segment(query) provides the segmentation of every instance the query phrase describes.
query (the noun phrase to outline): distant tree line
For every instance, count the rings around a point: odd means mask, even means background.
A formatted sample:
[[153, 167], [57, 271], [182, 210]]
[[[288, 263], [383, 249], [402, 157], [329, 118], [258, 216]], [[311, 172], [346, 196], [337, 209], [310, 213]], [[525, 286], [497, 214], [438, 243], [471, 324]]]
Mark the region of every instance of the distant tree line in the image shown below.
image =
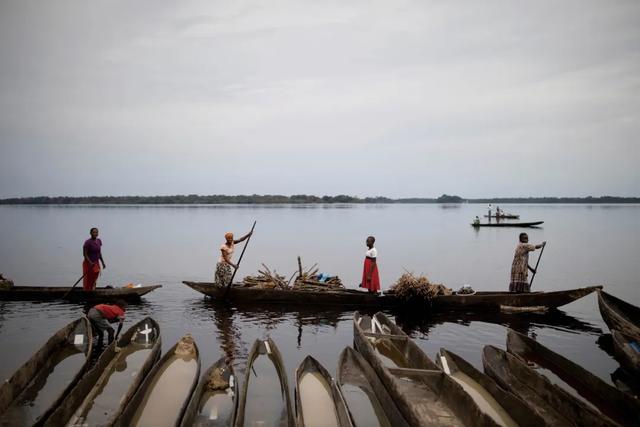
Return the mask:
[[458, 196], [444, 194], [437, 198], [405, 198], [393, 199], [381, 196], [360, 198], [355, 196], [341, 195], [334, 196], [294, 195], [290, 196], [278, 195], [192, 195], [150, 196], [122, 196], [48, 197], [32, 197], [0, 199], [0, 205], [73, 205], [78, 204], [101, 205], [129, 205], [194, 204], [253, 204], [257, 205], [270, 204], [333, 204], [340, 203], [363, 204], [420, 203], [424, 204], [431, 203], [451, 204], [462, 203], [486, 203], [505, 204], [512, 203], [555, 204], [588, 203], [598, 204], [615, 203], [640, 203], [640, 197], [617, 197], [613, 196], [591, 197], [540, 197], [518, 198], [494, 198], [464, 199]]

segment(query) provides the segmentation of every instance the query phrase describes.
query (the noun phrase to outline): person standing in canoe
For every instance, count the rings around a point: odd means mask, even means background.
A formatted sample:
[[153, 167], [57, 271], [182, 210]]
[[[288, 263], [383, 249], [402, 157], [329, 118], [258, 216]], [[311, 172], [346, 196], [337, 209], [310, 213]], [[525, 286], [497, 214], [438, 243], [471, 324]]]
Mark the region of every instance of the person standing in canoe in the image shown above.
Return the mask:
[[237, 270], [238, 266], [232, 262], [232, 257], [235, 250], [235, 245], [244, 241], [251, 236], [252, 232], [250, 232], [238, 240], [234, 240], [234, 236], [232, 232], [225, 233], [225, 243], [220, 246], [220, 250], [221, 254], [216, 265], [215, 278], [215, 283], [221, 286], [227, 286], [231, 280], [232, 272], [231, 267]]
[[380, 289], [380, 282], [377, 264], [377, 250], [374, 246], [375, 241], [375, 237], [369, 236], [366, 240], [366, 245], [368, 249], [366, 252], [365, 256], [362, 280], [360, 287], [367, 289], [371, 293], [378, 293]]
[[520, 233], [519, 238], [519, 242], [516, 248], [512, 264], [509, 291], [512, 292], [530, 292], [530, 285], [528, 281], [528, 271], [536, 271], [528, 265], [529, 253], [545, 246], [547, 241], [545, 241], [537, 245], [527, 243], [529, 242], [527, 233]]
[[98, 237], [99, 232], [97, 228], [90, 228], [90, 238], [85, 241], [83, 247], [83, 254], [84, 258], [82, 266], [83, 270], [83, 290], [91, 290], [95, 289], [97, 280], [101, 271], [100, 266], [100, 262], [102, 262], [102, 269], [107, 268], [101, 253], [102, 242]]
[[94, 330], [98, 336], [98, 346], [102, 345], [104, 337], [104, 332], [106, 331], [108, 335], [108, 345], [114, 340], [114, 329], [110, 324], [115, 323], [119, 323], [118, 330], [120, 330], [124, 321], [127, 304], [121, 300], [117, 300], [112, 304], [99, 304], [89, 309], [87, 316], [91, 323]]

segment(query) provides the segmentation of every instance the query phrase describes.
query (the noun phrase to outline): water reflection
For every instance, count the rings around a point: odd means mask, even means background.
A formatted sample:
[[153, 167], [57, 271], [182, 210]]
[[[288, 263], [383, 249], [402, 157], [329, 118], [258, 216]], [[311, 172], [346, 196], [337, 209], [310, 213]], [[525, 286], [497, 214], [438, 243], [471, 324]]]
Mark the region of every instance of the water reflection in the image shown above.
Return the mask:
[[[622, 367], [619, 367], [609, 374], [613, 384], [622, 391], [627, 392], [635, 396], [640, 396], [640, 378], [629, 372]], [[610, 333], [603, 333], [598, 338], [596, 342], [597, 346], [612, 358], [615, 358], [615, 352], [614, 352], [612, 336]]]

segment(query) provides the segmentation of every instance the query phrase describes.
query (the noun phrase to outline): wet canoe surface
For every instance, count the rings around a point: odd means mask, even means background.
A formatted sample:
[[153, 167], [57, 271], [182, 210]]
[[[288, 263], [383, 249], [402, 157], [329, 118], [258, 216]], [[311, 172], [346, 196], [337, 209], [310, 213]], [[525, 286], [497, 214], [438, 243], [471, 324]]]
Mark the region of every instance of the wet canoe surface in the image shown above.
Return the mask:
[[616, 358], [621, 364], [625, 368], [638, 377], [640, 377], [640, 341], [632, 336], [624, 334], [614, 329], [611, 331], [614, 351]]
[[628, 303], [601, 290], [598, 293], [598, 306], [603, 319], [607, 325], [612, 330], [616, 330], [630, 336], [635, 338], [636, 340], [640, 340], [640, 308]]
[[162, 285], [153, 285], [134, 288], [97, 288], [89, 292], [77, 287], [71, 290], [71, 287], [48, 287], [26, 286], [14, 286], [8, 289], [0, 289], [0, 300], [34, 300], [38, 301], [59, 300], [98, 302], [107, 301], [119, 299], [123, 299], [129, 302], [139, 302], [142, 296], [156, 289], [162, 287]]
[[92, 335], [90, 322], [84, 317], [70, 323], [54, 334], [34, 356], [16, 371], [14, 375], [1, 386], [0, 393], [0, 426], [28, 426], [43, 422], [53, 411], [86, 370], [90, 363], [92, 347]]

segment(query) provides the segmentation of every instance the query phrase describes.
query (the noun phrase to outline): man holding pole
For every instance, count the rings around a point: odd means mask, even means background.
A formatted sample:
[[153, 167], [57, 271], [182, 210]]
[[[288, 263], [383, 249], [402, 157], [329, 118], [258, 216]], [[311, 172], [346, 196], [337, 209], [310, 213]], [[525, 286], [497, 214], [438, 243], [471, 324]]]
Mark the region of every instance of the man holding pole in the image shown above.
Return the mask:
[[226, 286], [230, 285], [230, 280], [231, 282], [233, 274], [231, 267], [237, 270], [239, 264], [233, 264], [232, 257], [235, 250], [235, 245], [244, 241], [252, 235], [253, 228], [249, 233], [235, 241], [233, 233], [229, 232], [225, 234], [225, 243], [220, 246], [220, 250], [221, 254], [216, 265], [215, 278], [215, 283], [220, 286]]
[[519, 242], [515, 250], [511, 271], [511, 279], [509, 287], [510, 292], [530, 292], [530, 284], [528, 281], [528, 272], [530, 269], [535, 276], [536, 270], [528, 265], [529, 253], [538, 249], [542, 248], [546, 245], [546, 241], [537, 245], [529, 244], [528, 235], [525, 233], [520, 233], [519, 238]]

